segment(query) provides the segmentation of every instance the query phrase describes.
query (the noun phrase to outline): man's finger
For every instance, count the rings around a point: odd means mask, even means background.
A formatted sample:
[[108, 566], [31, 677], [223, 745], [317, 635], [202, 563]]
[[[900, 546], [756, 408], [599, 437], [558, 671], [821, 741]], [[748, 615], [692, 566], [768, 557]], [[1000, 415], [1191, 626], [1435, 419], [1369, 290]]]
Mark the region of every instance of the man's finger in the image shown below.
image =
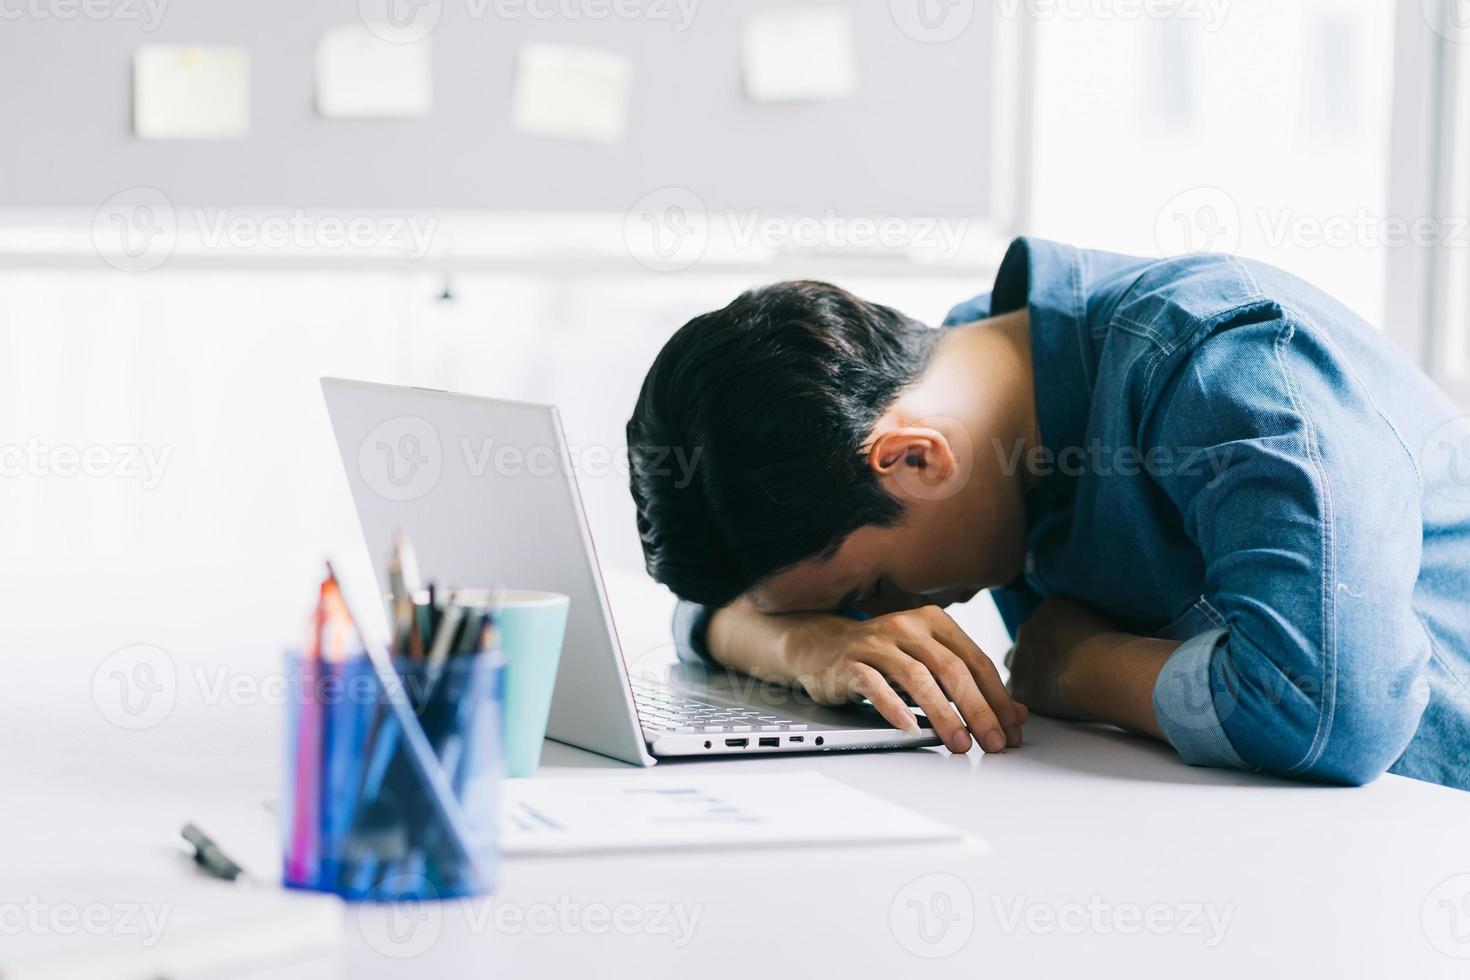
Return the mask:
[[968, 727], [986, 752], [993, 753], [1003, 751], [1009, 740], [1008, 733], [976, 683], [971, 666], [955, 653], [934, 639], [926, 639], [905, 650], [926, 666], [934, 678], [958, 708]]
[[915, 734], [919, 731], [917, 718], [880, 672], [868, 665], [862, 663], [854, 665], [852, 688], [854, 694], [868, 699], [883, 718], [896, 728]]
[[967, 664], [982, 694], [1004, 729], [1007, 743], [1013, 746], [1020, 744], [1023, 719], [1006, 687], [1001, 681], [993, 663], [980, 647], [946, 614], [940, 614], [933, 623], [934, 635], [940, 642], [960, 656]]
[[1027, 719], [1020, 706], [1011, 696], [993, 663], [982, 652], [980, 661], [971, 664], [971, 670], [982, 695], [995, 711], [1005, 730], [1007, 744], [1013, 748], [1021, 744], [1021, 727]]
[[952, 752], [963, 754], [971, 748], [971, 739], [964, 721], [924, 665], [900, 650], [895, 649], [882, 662], [872, 664], [889, 679], [900, 685], [924, 711], [931, 724]]

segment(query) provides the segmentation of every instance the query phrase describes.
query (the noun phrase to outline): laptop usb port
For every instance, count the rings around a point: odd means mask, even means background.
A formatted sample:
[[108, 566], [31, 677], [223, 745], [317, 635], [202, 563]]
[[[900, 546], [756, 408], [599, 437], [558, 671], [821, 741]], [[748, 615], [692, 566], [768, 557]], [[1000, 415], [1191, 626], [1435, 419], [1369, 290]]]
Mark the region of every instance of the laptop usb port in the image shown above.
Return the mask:
[[789, 736], [788, 741], [792, 743], [800, 743], [805, 741], [804, 736]]
[[762, 737], [758, 740], [760, 747], [779, 747], [780, 743], [779, 737]]
[[747, 747], [749, 743], [749, 738], [726, 738], [724, 744], [728, 747]]

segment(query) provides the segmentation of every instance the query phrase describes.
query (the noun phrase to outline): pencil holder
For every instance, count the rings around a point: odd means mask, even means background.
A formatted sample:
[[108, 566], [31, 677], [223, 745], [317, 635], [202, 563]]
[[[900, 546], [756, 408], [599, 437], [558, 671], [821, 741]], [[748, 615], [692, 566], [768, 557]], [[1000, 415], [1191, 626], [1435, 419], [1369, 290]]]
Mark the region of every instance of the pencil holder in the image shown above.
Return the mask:
[[[294, 652], [287, 653], [287, 718], [280, 814], [286, 886], [328, 892], [348, 898], [391, 901], [440, 899], [482, 894], [493, 890], [498, 859], [498, 784], [502, 774], [503, 656], [495, 650], [450, 657], [436, 669], [421, 661], [395, 662], [397, 691], [386, 690], [368, 657], [360, 654], [335, 662]], [[391, 701], [396, 697], [413, 709], [407, 717], [417, 731], [407, 731]]]

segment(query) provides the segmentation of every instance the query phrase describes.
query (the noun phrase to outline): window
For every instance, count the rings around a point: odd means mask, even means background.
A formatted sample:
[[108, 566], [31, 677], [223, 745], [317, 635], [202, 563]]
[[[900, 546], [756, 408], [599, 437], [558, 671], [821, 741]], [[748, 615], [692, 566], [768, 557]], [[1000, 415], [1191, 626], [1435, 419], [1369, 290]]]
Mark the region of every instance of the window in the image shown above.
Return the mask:
[[1386, 320], [1386, 255], [1403, 220], [1391, 215], [1388, 199], [1394, 102], [1394, 4], [1378, 0], [1308, 0], [1302, 2], [1178, 0], [1164, 17], [1147, 17], [1158, 5], [1066, 0], [1033, 6], [1035, 105], [1028, 227], [1037, 234], [1086, 246], [1150, 255], [1200, 250], [1229, 251], [1277, 264], [1329, 291], [1377, 325]]

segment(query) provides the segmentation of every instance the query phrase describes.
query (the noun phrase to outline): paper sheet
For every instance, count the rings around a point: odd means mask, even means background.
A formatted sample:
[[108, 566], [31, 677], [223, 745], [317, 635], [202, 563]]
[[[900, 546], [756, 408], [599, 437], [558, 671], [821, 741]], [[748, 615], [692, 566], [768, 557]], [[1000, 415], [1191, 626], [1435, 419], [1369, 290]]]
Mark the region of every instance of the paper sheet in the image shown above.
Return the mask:
[[241, 139], [248, 135], [250, 127], [250, 57], [246, 48], [230, 46], [191, 46], [152, 44], [139, 46], [134, 55], [134, 131], [142, 139]]
[[432, 109], [432, 48], [429, 38], [410, 43], [395, 43], [384, 39], [363, 24], [340, 26], [325, 32], [319, 40], [316, 49], [316, 99], [319, 113], [326, 118], [400, 118], [426, 116]]
[[518, 57], [513, 100], [513, 123], [521, 132], [547, 137], [607, 143], [621, 140], [626, 130], [632, 73], [631, 61], [619, 55], [592, 49], [534, 42], [523, 47]]
[[962, 833], [907, 809], [814, 772], [768, 774], [688, 775], [643, 774], [613, 777], [512, 779], [502, 783], [501, 845], [507, 855], [559, 854], [614, 851], [959, 840]]
[[743, 39], [743, 70], [746, 94], [754, 102], [776, 102], [849, 98], [857, 92], [858, 72], [851, 12], [840, 7], [808, 8], [763, 10], [750, 16], [745, 24]]

